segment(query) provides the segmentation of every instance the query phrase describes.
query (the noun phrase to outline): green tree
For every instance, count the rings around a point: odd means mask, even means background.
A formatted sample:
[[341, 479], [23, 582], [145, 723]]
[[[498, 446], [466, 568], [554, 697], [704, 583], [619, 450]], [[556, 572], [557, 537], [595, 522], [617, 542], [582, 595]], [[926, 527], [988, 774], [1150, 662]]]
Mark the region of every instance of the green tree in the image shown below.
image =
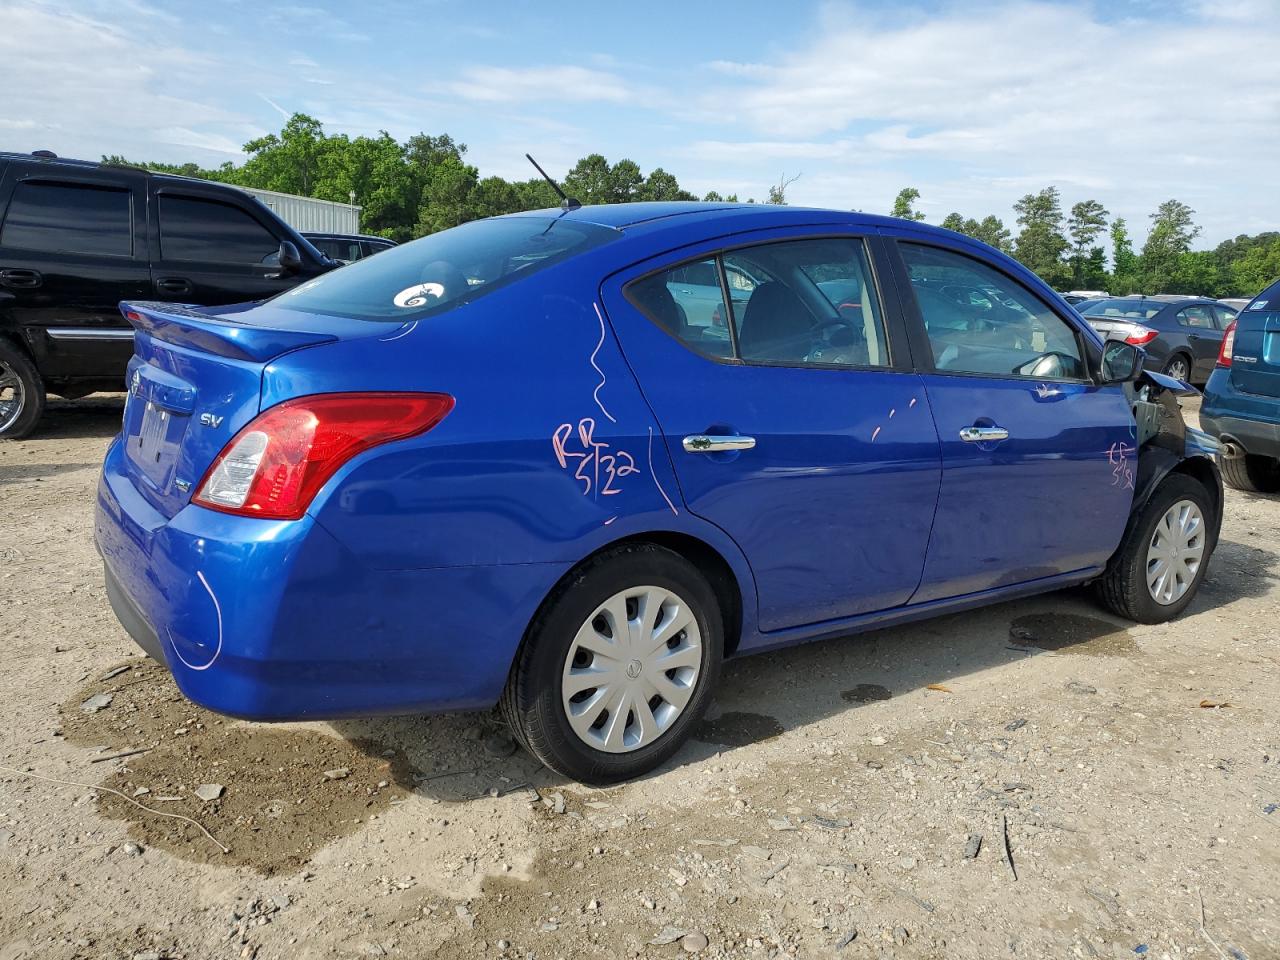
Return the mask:
[[1122, 218], [1118, 218], [1112, 222], [1110, 230], [1112, 253], [1113, 275], [1109, 289], [1111, 293], [1120, 296], [1130, 293], [1141, 292], [1142, 288], [1140, 260], [1134, 251], [1132, 241], [1128, 233], [1126, 221]]
[[[970, 231], [966, 230], [973, 237], [1007, 254], [1011, 254], [1012, 250], [1010, 233], [1001, 220], [993, 215], [988, 215]], [[968, 224], [973, 221], [966, 221], [966, 229]]]
[[703, 198], [703, 202], [724, 202], [724, 198], [716, 191], [712, 190], [707, 193]]
[[638, 198], [650, 201], [688, 201], [697, 200], [696, 196], [681, 188], [676, 177], [659, 167], [650, 172], [643, 182], [638, 192]]
[[1027, 194], [1014, 205], [1022, 229], [1014, 243], [1014, 255], [1017, 259], [1051, 285], [1058, 286], [1069, 280], [1069, 272], [1061, 261], [1068, 244], [1062, 233], [1062, 216], [1059, 193], [1056, 187], [1050, 186], [1035, 194]]
[[967, 221], [959, 212], [951, 212], [941, 222], [941, 226], [946, 229], [961, 233], [968, 233], [965, 228], [967, 223], [976, 223], [971, 220]]
[[290, 117], [279, 135], [271, 134], [250, 141], [243, 146], [249, 158], [240, 169], [237, 181], [243, 185], [304, 196], [312, 196], [326, 153], [332, 148], [319, 120], [304, 114], [296, 113]]
[[1151, 217], [1153, 224], [1142, 251], [1142, 274], [1145, 287], [1152, 293], [1166, 292], [1169, 285], [1175, 281], [1180, 256], [1189, 251], [1191, 242], [1202, 230], [1193, 222], [1194, 210], [1179, 201], [1171, 199], [1162, 203]]
[[790, 178], [787, 178], [784, 172], [777, 185], [771, 185], [768, 190], [768, 197], [765, 203], [776, 205], [787, 205], [786, 192], [790, 185], [800, 178], [800, 174]]
[[1237, 296], [1253, 297], [1274, 281], [1280, 278], [1280, 234], [1270, 234], [1269, 240], [1249, 246], [1244, 255], [1232, 263], [1230, 273], [1230, 292]]
[[891, 213], [892, 216], [913, 221], [922, 221], [926, 218], [923, 213], [917, 212], [914, 208], [915, 202], [919, 200], [921, 195], [919, 189], [912, 187], [906, 187], [901, 190], [895, 199]]
[[1102, 204], [1095, 200], [1085, 200], [1073, 205], [1066, 225], [1071, 238], [1072, 251], [1071, 264], [1073, 278], [1078, 288], [1087, 287], [1085, 275], [1089, 257], [1086, 251], [1093, 247], [1095, 240], [1106, 230], [1109, 213]]

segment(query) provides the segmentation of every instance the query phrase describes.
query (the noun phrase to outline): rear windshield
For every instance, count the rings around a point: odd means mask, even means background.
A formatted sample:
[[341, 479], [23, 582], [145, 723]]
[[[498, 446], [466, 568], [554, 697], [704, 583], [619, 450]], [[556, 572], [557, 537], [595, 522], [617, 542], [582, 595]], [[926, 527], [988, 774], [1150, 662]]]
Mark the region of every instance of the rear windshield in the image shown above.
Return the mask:
[[1257, 311], [1280, 312], [1280, 281], [1277, 281], [1261, 293], [1243, 309], [1247, 311]]
[[622, 235], [616, 230], [598, 225], [552, 217], [513, 217], [476, 221], [399, 246], [308, 281], [274, 298], [272, 305], [298, 311], [395, 322], [427, 316], [476, 299], [497, 288]]
[[1080, 312], [1086, 316], [1105, 317], [1114, 317], [1120, 319], [1149, 319], [1166, 307], [1168, 303], [1159, 301], [1132, 299], [1108, 299], [1080, 305]]

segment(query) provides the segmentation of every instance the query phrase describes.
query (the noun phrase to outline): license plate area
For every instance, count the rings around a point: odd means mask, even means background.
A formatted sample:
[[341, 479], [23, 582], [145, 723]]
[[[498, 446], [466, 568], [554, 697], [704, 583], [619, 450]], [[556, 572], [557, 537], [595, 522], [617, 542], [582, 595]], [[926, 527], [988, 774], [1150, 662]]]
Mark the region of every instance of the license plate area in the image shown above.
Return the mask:
[[130, 394], [126, 402], [124, 430], [126, 454], [142, 480], [160, 494], [166, 493], [173, 481], [175, 469], [192, 408], [193, 391], [175, 377], [145, 366], [136, 367], [131, 379]]

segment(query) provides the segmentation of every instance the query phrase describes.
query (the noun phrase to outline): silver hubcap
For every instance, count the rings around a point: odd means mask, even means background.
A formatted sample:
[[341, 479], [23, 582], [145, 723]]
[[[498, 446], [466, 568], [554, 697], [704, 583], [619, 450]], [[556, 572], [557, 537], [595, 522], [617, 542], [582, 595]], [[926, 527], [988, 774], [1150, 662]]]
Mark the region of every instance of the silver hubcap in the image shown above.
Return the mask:
[[702, 659], [702, 637], [689, 604], [670, 590], [654, 586], [638, 586], [619, 592], [599, 606], [579, 629], [568, 652], [562, 676], [562, 704], [571, 727], [582, 741], [594, 749], [611, 753], [633, 752], [655, 741], [677, 720], [690, 700], [698, 682]]
[[1147, 584], [1151, 596], [1161, 605], [1169, 605], [1181, 599], [1190, 588], [1201, 565], [1205, 547], [1204, 519], [1200, 508], [1191, 500], [1181, 500], [1171, 506], [1157, 524], [1148, 548], [1146, 571]]
[[22, 382], [15, 371], [1, 360], [0, 362], [0, 433], [9, 428], [19, 417], [23, 409], [25, 401], [25, 392]]
[[1185, 380], [1188, 373], [1188, 368], [1186, 362], [1178, 358], [1170, 363], [1167, 371], [1169, 375], [1179, 379]]

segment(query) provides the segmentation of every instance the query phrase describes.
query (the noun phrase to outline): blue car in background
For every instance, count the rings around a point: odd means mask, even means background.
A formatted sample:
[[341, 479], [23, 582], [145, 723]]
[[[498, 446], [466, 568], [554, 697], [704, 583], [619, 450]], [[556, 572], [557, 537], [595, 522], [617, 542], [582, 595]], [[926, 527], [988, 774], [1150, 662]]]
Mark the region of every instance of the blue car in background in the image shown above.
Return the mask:
[[860, 214], [757, 205], [637, 204], [524, 213], [467, 224], [364, 259], [262, 303], [205, 309], [150, 302], [121, 305], [136, 333], [123, 430], [108, 449], [98, 490], [95, 533], [112, 608], [142, 648], [166, 665], [188, 698], [222, 713], [267, 721], [501, 707], [521, 744], [551, 768], [588, 783], [616, 782], [650, 770], [674, 754], [705, 710], [723, 659], [1093, 581], [1110, 610], [1147, 623], [1176, 617], [1194, 597], [1218, 538], [1223, 492], [1209, 446], [1183, 423], [1175, 398], [1182, 384], [1142, 369], [1140, 348], [1103, 339], [1035, 275], [990, 247], [925, 225]]
[[1200, 417], [1205, 430], [1222, 441], [1222, 470], [1226, 483], [1239, 490], [1267, 493], [1280, 492], [1280, 279], [1243, 308], [1227, 329], [1216, 367], [1207, 384]]

